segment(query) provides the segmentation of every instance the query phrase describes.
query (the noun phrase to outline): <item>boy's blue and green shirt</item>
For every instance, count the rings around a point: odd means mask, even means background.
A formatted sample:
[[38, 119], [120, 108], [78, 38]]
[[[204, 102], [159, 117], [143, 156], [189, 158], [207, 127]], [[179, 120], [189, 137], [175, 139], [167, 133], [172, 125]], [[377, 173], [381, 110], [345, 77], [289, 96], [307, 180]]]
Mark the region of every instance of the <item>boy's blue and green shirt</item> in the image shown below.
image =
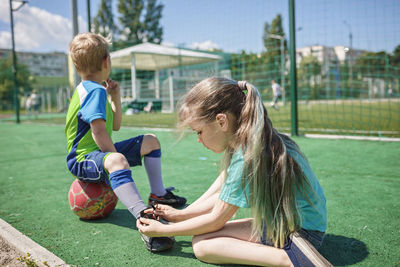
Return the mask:
[[99, 148], [93, 138], [90, 124], [93, 120], [100, 119], [104, 119], [106, 124], [106, 129], [110, 137], [112, 136], [113, 122], [113, 114], [110, 103], [107, 98], [107, 91], [101, 84], [91, 81], [82, 81], [77, 87], [72, 97], [66, 119], [65, 133], [67, 140], [67, 147], [68, 151], [67, 164], [74, 162], [79, 162], [85, 159], [85, 155], [91, 152], [98, 150]]

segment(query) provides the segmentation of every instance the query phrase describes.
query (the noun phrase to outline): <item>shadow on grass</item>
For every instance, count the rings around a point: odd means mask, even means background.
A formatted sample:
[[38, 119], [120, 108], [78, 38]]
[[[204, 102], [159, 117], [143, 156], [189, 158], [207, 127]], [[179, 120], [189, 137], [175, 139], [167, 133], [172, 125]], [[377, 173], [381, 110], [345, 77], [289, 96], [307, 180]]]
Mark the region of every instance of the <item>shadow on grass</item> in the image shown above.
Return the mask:
[[[126, 209], [116, 209], [107, 217], [102, 219], [94, 220], [86, 220], [80, 219], [81, 221], [89, 223], [95, 223], [99, 224], [108, 223], [135, 230], [137, 230], [136, 221], [130, 212]], [[192, 252], [190, 253], [184, 251], [184, 249], [192, 246], [192, 243], [189, 241], [185, 241], [181, 240], [176, 242], [171, 250], [166, 251], [162, 252], [158, 252], [157, 255], [164, 256], [177, 256], [186, 258], [197, 259]]]
[[157, 253], [158, 255], [165, 256], [176, 256], [185, 258], [196, 259], [196, 258], [192, 250], [190, 252], [186, 252], [182, 249], [190, 247], [192, 247], [192, 243], [190, 241], [186, 241], [180, 240], [182, 241], [176, 241], [172, 249], [161, 253]]
[[[369, 254], [366, 244], [356, 239], [338, 235], [330, 234], [326, 234], [323, 244], [319, 251], [327, 259], [335, 266], [340, 266], [351, 265], [363, 261]], [[98, 220], [81, 220], [90, 223], [109, 223], [113, 224], [131, 229], [137, 230], [136, 225], [136, 221], [127, 209], [115, 209], [108, 217]], [[167, 251], [157, 254], [163, 256], [177, 256], [186, 258], [197, 259], [192, 252], [185, 252], [184, 249], [192, 246], [191, 241], [177, 241], [172, 250]], [[232, 265], [223, 265], [227, 267]]]
[[369, 253], [366, 244], [356, 239], [338, 235], [327, 234], [324, 239], [323, 245], [319, 250], [321, 254], [335, 266], [339, 266], [350, 265], [360, 262], [366, 258]]
[[[366, 244], [356, 239], [343, 236], [336, 235], [330, 234], [326, 234], [323, 245], [320, 250], [321, 254], [325, 257], [335, 266], [343, 266], [352, 265], [362, 261], [367, 257], [369, 253]], [[193, 253], [184, 252], [183, 248], [187, 247], [191, 247], [191, 242], [187, 241], [177, 241], [172, 250], [161, 253], [158, 255], [169, 256], [176, 256], [188, 258], [196, 259]], [[238, 265], [219, 265], [217, 264], [212, 266], [218, 266], [233, 267]]]
[[101, 224], [104, 223], [108, 223], [113, 224], [131, 229], [133, 229], [137, 230], [136, 224], [136, 220], [132, 215], [127, 209], [116, 209], [107, 217], [102, 219], [92, 220], [88, 220], [80, 219], [81, 221], [89, 223], [97, 223]]

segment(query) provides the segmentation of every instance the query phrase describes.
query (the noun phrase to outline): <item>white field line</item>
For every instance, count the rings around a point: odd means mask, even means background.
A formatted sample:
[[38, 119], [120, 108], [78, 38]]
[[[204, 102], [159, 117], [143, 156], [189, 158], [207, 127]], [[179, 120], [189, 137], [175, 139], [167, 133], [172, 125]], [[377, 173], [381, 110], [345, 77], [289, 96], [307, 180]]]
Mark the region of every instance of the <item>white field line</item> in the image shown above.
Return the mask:
[[[353, 130], [337, 129], [317, 128], [309, 128], [299, 127], [299, 130], [304, 131], [312, 131], [316, 132], [316, 131], [320, 132], [335, 133], [341, 132], [345, 134], [345, 133], [349, 133], [368, 134], [378, 134], [376, 135], [385, 134], [400, 134], [400, 132], [398, 131], [387, 131], [367, 130]], [[287, 131], [291, 131], [289, 127], [279, 127], [279, 129], [283, 129]]]
[[400, 138], [380, 137], [359, 136], [353, 136], [339, 135], [335, 135], [315, 134], [305, 134], [304, 136], [309, 138], [326, 139], [344, 139], [357, 140], [376, 141], [398, 142], [400, 142]]
[[[320, 104], [342, 104], [373, 103], [400, 103], [400, 98], [376, 98], [372, 99], [340, 99], [320, 100], [298, 100], [297, 104], [306, 104], [304, 105], [313, 104], [313, 105]], [[265, 101], [264, 104], [265, 104], [267, 108], [270, 102], [271, 101]], [[282, 101], [279, 101], [278, 104], [279, 106], [283, 106], [283, 105]], [[290, 102], [288, 102], [287, 105], [290, 105]]]

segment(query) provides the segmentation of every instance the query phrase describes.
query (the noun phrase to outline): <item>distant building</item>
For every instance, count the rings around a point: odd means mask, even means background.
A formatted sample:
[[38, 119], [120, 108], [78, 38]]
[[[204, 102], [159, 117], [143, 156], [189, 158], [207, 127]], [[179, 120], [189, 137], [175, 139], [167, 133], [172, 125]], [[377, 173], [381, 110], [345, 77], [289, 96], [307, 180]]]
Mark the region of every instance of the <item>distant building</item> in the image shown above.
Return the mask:
[[355, 48], [350, 49], [344, 46], [337, 46], [331, 47], [320, 45], [314, 45], [296, 49], [296, 63], [299, 64], [303, 58], [311, 55], [317, 58], [318, 61], [322, 64], [323, 68], [323, 74], [327, 68], [331, 68], [333, 64], [334, 65], [342, 64], [346, 62], [346, 61], [350, 62], [354, 62], [355, 59], [359, 57], [362, 53], [366, 52], [365, 50], [353, 49]]
[[[314, 82], [320, 83], [324, 78], [326, 89], [326, 98], [330, 98], [330, 90], [334, 89], [337, 98], [341, 98], [345, 90], [349, 90], [349, 86], [341, 83], [347, 80], [352, 81], [350, 77], [354, 77], [353, 72], [353, 67], [357, 59], [364, 53], [369, 51], [345, 47], [346, 46], [338, 46], [330, 47], [319, 45], [314, 45], [296, 49], [296, 64], [299, 65], [303, 58], [311, 55], [315, 57], [321, 65], [321, 73], [310, 79], [310, 85]], [[389, 94], [388, 92], [390, 84], [382, 77], [371, 77], [371, 75], [366, 75], [365, 78], [358, 68], [357, 79], [359, 84], [361, 81], [364, 89], [362, 93], [369, 98], [384, 97]], [[347, 73], [341, 73], [338, 66], [346, 63], [349, 65]], [[331, 75], [326, 75], [328, 73]]]
[[[17, 57], [18, 63], [26, 65], [31, 73], [36, 76], [43, 77], [68, 77], [68, 67], [67, 54], [60, 52], [43, 53], [29, 52], [17, 52]], [[11, 54], [11, 49], [0, 49], [0, 58], [8, 58]]]

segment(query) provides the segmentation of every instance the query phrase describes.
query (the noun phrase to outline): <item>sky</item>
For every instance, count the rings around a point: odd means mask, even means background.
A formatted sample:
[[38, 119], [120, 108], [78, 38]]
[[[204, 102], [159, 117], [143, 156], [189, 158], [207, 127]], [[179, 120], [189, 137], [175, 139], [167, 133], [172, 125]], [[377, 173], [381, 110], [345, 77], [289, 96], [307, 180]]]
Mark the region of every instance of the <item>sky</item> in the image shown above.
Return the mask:
[[[217, 48], [227, 52], [239, 52], [243, 50], [250, 52], [259, 53], [264, 50], [262, 38], [265, 21], [270, 23], [277, 14], [282, 14], [285, 34], [289, 36], [288, 0], [275, 1], [269, 0], [159, 0], [164, 6], [161, 22], [164, 31], [163, 44], [192, 48], [206, 49]], [[321, 45], [334, 46], [339, 45], [350, 46], [350, 33], [352, 36], [352, 47], [356, 49], [393, 52], [394, 48], [400, 44], [400, 0], [296, 0], [296, 48], [312, 45]], [[29, 0], [29, 3], [13, 13], [16, 51], [50, 52], [57, 51], [66, 52], [72, 36], [71, 7], [70, 0]], [[0, 48], [11, 48], [9, 0], [0, 0]], [[87, 11], [86, 0], [78, 0], [78, 23], [80, 32], [87, 32]], [[91, 0], [91, 18], [96, 15], [100, 0]], [[115, 21], [118, 22], [118, 13], [116, 9], [117, 0], [114, 0], [114, 11]], [[19, 6], [18, 2], [14, 0], [14, 7]]]

